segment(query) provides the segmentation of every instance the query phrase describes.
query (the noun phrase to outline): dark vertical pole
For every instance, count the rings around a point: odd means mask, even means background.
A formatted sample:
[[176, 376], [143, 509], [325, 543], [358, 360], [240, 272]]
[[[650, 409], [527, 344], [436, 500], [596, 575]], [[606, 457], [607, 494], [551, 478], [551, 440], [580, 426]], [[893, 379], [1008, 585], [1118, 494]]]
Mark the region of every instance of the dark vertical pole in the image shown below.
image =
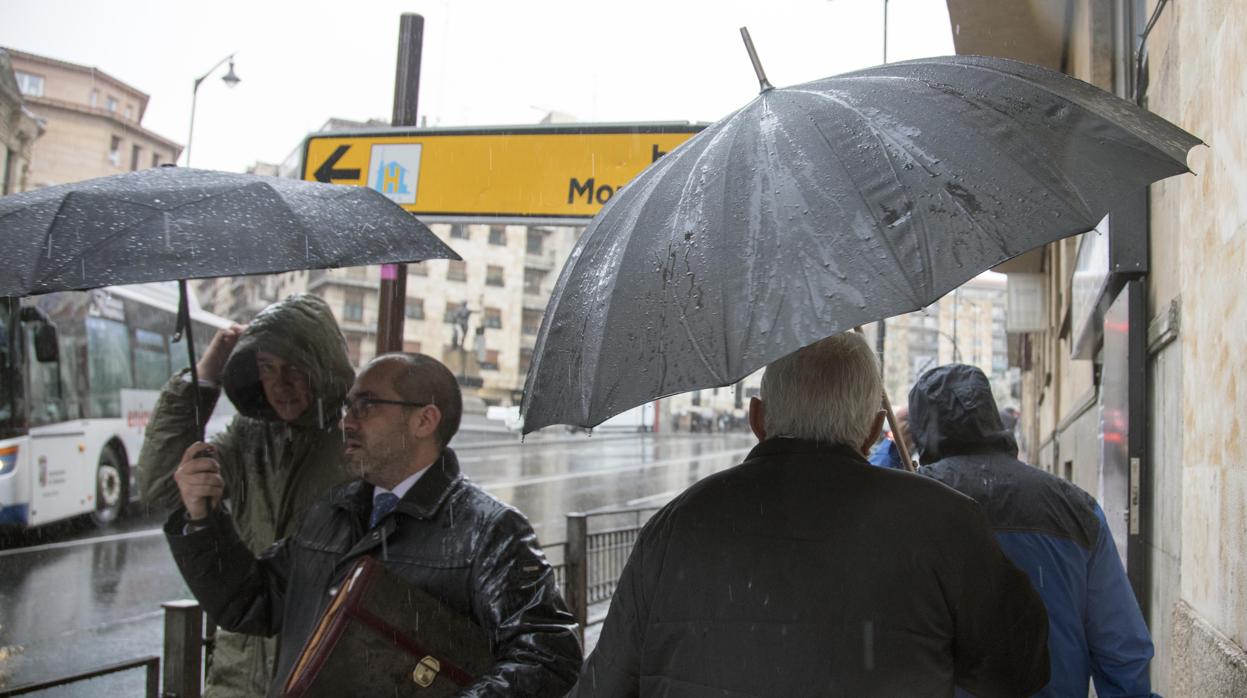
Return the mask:
[[[417, 126], [417, 114], [424, 18], [418, 14], [406, 13], [401, 15], [392, 121], [393, 126]], [[377, 354], [403, 350], [407, 272], [407, 264], [382, 264], [378, 309]]]
[[154, 657], [151, 662], [146, 666], [145, 675], [146, 680], [145, 685], [145, 694], [146, 698], [160, 698], [160, 660]]
[[[1154, 484], [1153, 465], [1149, 451], [1149, 412], [1148, 408], [1149, 384], [1147, 337], [1148, 333], [1148, 312], [1145, 281], [1141, 280], [1129, 281], [1126, 287], [1129, 319], [1127, 359], [1128, 380], [1128, 418], [1130, 427], [1127, 441], [1129, 459], [1127, 573], [1145, 618], [1150, 618], [1152, 581], [1151, 549]], [[1145, 204], [1140, 213], [1146, 222], [1148, 214]]]
[[564, 596], [576, 621], [580, 638], [583, 645], [588, 616], [587, 528], [587, 516], [582, 513], [568, 513], [566, 519], [566, 529], [567, 541], [565, 551], [565, 575], [566, 585], [564, 590]]
[[165, 602], [162, 606], [165, 612], [164, 641], [164, 660], [163, 695], [181, 698], [198, 698], [201, 694], [203, 613], [198, 603], [190, 600]]

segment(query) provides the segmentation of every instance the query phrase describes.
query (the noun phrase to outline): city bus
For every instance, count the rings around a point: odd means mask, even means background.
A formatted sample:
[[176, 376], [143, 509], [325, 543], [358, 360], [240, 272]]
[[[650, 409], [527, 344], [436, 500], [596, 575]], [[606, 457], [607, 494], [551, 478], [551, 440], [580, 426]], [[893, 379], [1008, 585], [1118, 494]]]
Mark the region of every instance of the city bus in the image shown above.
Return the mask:
[[[188, 365], [185, 340], [174, 341], [178, 297], [176, 283], [113, 287], [83, 292], [56, 293], [20, 299], [0, 299], [0, 526], [32, 527], [87, 514], [100, 526], [108, 526], [122, 516], [137, 493], [137, 461], [145, 428], [161, 388], [173, 373]], [[200, 310], [192, 298], [192, 322], [197, 352], [201, 353], [217, 329], [228, 325], [228, 320]], [[220, 430], [234, 411], [223, 398], [206, 428], [210, 434]]]

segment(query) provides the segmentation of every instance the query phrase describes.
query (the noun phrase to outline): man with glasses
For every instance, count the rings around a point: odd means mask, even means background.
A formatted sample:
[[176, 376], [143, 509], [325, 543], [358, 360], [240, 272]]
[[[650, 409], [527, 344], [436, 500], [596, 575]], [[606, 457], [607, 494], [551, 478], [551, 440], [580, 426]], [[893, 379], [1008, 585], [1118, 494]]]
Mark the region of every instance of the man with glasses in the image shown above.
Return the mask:
[[279, 634], [280, 652], [270, 695], [279, 695], [301, 651], [346, 574], [360, 557], [372, 556], [392, 572], [480, 626], [490, 640], [495, 662], [458, 695], [562, 696], [575, 682], [582, 656], [573, 621], [531, 527], [521, 513], [497, 500], [461, 476], [455, 452], [447, 446], [459, 427], [463, 399], [454, 376], [443, 364], [425, 355], [388, 354], [367, 363], [347, 395], [341, 418], [347, 458], [357, 479], [335, 488], [312, 506], [298, 530], [256, 558], [236, 536], [218, 507], [226, 487], [212, 458], [189, 458], [175, 475], [184, 509], [171, 516], [165, 532], [186, 582], [211, 616], [224, 627], [242, 633]]
[[[218, 464], [229, 515], [244, 545], [257, 554], [295, 530], [304, 510], [331, 488], [350, 478], [343, 466], [342, 436], [337, 415], [354, 377], [342, 334], [327, 303], [312, 295], [294, 295], [263, 310], [246, 328], [236, 325], [218, 331], [198, 363], [199, 386], [192, 386], [188, 370], [175, 375], [164, 387], [147, 429], [138, 472], [141, 496], [146, 506], [169, 510], [180, 508], [181, 500], [174, 472], [204, 451]], [[276, 646], [271, 640], [225, 632], [218, 634], [207, 680], [207, 698], [251, 696], [263, 693], [271, 683]], [[223, 389], [238, 411], [225, 431], [213, 437], [210, 444], [198, 443], [198, 423], [207, 422]]]

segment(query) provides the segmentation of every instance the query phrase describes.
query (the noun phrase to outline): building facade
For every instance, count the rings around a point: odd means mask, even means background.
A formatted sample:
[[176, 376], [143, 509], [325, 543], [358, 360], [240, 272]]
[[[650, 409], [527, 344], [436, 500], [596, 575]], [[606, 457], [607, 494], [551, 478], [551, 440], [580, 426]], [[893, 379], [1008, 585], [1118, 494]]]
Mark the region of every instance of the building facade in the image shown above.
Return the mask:
[[31, 188], [30, 175], [34, 143], [44, 132], [44, 124], [26, 106], [17, 77], [14, 71], [7, 51], [0, 49], [0, 196], [26, 191]]
[[997, 268], [1009, 275], [1009, 322], [1025, 316], [1010, 336], [1011, 360], [1021, 371], [1021, 429], [1033, 447], [1032, 462], [1075, 482], [1101, 500], [1157, 647], [1151, 668], [1154, 692], [1172, 696], [1247, 696], [1247, 444], [1239, 407], [1247, 404], [1247, 306], [1242, 301], [1247, 265], [1247, 98], [1247, 4], [1209, 0], [1094, 0], [947, 0], [957, 53], [1013, 57], [1062, 71], [1137, 102], [1208, 142], [1188, 155], [1192, 174], [1166, 179], [1114, 211], [1096, 231], [1047, 246]]
[[25, 188], [31, 189], [115, 174], [176, 162], [182, 150], [181, 145], [143, 127], [141, 123], [149, 100], [148, 95], [98, 69], [6, 48], [26, 106], [44, 124], [45, 132], [33, 146]]
[[[493, 406], [518, 404], [542, 316], [560, 269], [584, 228], [577, 227], [450, 223], [435, 223], [429, 227], [465, 260], [434, 260], [408, 265], [403, 349], [436, 357], [453, 370], [470, 390]], [[335, 309], [347, 339], [349, 356], [358, 364], [375, 355], [379, 283], [379, 267], [312, 272], [306, 289], [323, 297]]]

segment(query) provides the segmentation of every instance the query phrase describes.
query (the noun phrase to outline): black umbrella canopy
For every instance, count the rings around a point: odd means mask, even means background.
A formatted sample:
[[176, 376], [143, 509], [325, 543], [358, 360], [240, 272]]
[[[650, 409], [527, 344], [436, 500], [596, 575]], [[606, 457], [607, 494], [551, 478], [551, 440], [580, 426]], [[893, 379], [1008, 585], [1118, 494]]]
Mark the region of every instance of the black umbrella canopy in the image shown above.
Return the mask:
[[784, 89], [766, 89], [756, 99], [668, 154], [621, 190], [591, 223], [564, 268], [543, 319], [526, 384], [524, 432], [559, 423], [591, 426], [640, 403], [671, 394], [732, 383], [788, 353], [832, 334], [927, 305], [979, 273], [1037, 246], [1092, 229], [1124, 196], [1160, 179], [1188, 171], [1184, 158], [1200, 140], [1149, 112], [1069, 76], [1015, 61], [978, 57], [947, 57], [891, 64]]
[[421, 222], [373, 189], [304, 182], [299, 180], [171, 167], [163, 167], [83, 181], [0, 198], [0, 246], [5, 250], [8, 273], [0, 277], [0, 296], [15, 296], [167, 280], [227, 276], [459, 257]]

